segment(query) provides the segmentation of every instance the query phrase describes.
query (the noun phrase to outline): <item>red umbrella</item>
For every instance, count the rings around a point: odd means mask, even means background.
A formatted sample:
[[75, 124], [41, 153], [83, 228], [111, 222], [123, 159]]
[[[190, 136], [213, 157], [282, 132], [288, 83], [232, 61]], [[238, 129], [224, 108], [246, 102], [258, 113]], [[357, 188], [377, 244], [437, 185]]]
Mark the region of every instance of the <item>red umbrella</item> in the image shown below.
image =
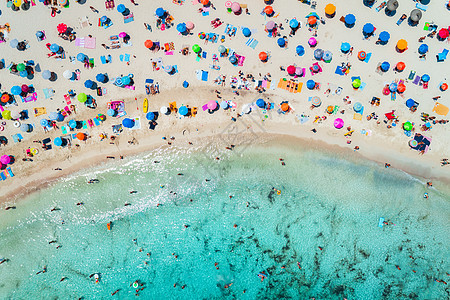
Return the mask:
[[293, 75], [294, 75], [296, 70], [295, 66], [291, 65], [287, 67], [287, 70], [288, 74]]
[[441, 39], [445, 39], [449, 37], [449, 30], [448, 30], [444, 28], [443, 28], [441, 29], [440, 29], [438, 34]]
[[262, 61], [266, 61], [268, 57], [266, 52], [260, 52], [259, 55], [259, 59]]
[[62, 23], [61, 23], [57, 25], [57, 29], [58, 33], [62, 33], [66, 32], [68, 27], [67, 26], [66, 24]]
[[24, 84], [21, 86], [22, 93], [23, 92], [27, 93], [29, 90], [29, 86]]

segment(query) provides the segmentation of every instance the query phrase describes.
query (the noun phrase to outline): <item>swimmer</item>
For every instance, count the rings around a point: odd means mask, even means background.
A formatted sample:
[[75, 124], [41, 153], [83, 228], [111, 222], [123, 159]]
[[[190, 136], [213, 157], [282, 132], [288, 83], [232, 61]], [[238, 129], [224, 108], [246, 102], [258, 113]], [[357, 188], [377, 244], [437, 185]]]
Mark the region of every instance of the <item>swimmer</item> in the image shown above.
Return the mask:
[[389, 163], [385, 163], [385, 168], [389, 168], [391, 165]]
[[424, 193], [424, 198], [429, 199], [429, 197], [428, 193]]
[[62, 277], [60, 280], [61, 283], [63, 281], [68, 278], [66, 277]]
[[8, 259], [2, 258], [4, 259], [0, 260], [0, 264], [4, 264], [3, 263], [8, 261]]
[[134, 194], [138, 192], [134, 190], [129, 192], [130, 194]]
[[299, 262], [297, 262], [297, 265], [299, 269], [302, 269], [301, 266]]
[[63, 246], [59, 245], [55, 248], [58, 249], [62, 247]]
[[184, 285], [180, 288], [185, 289], [186, 285]]
[[48, 243], [50, 244], [58, 242], [55, 240], [53, 240]]
[[232, 283], [225, 285], [224, 288], [227, 289], [232, 285], [234, 284]]
[[54, 207], [50, 210], [51, 212], [59, 210], [57, 207]]
[[322, 252], [323, 248], [319, 246], [318, 248], [319, 248]]
[[79, 206], [85, 204], [83, 202], [79, 202], [75, 205]]
[[401, 269], [397, 264], [396, 267], [398, 270], [402, 270]]
[[90, 179], [88, 182], [88, 184], [97, 183], [100, 181], [97, 179]]
[[178, 176], [185, 175], [183, 173], [179, 173], [176, 175], [180, 175]]
[[125, 203], [124, 206], [130, 206], [132, 204], [128, 203]]
[[14, 209], [16, 209], [16, 206], [9, 206], [5, 208], [5, 210]]
[[432, 187], [432, 182], [430, 181], [428, 182], [427, 183], [427, 187]]
[[118, 289], [112, 293], [110, 294], [113, 296], [121, 290], [119, 289]]
[[154, 161], [154, 163], [160, 163], [160, 161]]

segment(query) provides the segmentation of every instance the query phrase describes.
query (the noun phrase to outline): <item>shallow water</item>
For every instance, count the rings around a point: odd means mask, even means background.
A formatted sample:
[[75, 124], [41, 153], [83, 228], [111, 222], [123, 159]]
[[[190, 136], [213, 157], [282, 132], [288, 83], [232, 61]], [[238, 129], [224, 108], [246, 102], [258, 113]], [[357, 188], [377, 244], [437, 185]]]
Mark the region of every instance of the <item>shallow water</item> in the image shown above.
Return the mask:
[[[425, 189], [423, 182], [405, 173], [366, 162], [353, 162], [329, 153], [298, 147], [287, 147], [273, 144], [237, 148], [233, 150], [216, 150], [213, 145], [204, 153], [183, 149], [161, 149], [122, 161], [110, 163], [72, 175], [21, 201], [15, 210], [0, 211], [0, 256], [10, 260], [0, 265], [0, 299], [17, 299], [68, 298], [103, 299], [119, 288], [118, 298], [132, 298], [136, 291], [129, 285], [139, 279], [145, 288], [138, 294], [147, 299], [236, 299], [275, 298], [360, 299], [444, 299], [449, 297], [449, 288], [435, 279], [449, 281], [449, 195], [433, 189]], [[379, 216], [395, 224], [378, 228]], [[96, 284], [89, 274], [100, 273], [100, 282]], [[86, 184], [90, 178], [98, 178], [100, 183]], [[258, 275], [261, 271], [268, 275], [262, 282]], [[279, 157], [285, 158], [286, 166], [280, 165]], [[426, 190], [431, 197], [427, 200], [422, 197]], [[107, 230], [107, 222], [112, 222], [112, 231]], [[46, 266], [47, 272], [35, 275]], [[281, 191], [278, 196], [273, 187]]]

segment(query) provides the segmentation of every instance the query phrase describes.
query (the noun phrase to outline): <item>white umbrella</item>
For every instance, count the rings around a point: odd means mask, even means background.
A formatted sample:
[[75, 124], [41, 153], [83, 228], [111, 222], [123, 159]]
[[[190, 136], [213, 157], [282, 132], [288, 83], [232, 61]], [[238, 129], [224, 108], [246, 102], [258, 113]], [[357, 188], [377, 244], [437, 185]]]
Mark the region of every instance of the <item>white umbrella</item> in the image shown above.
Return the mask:
[[63, 77], [67, 79], [71, 79], [72, 77], [72, 72], [69, 70], [65, 70], [63, 74]]
[[12, 111], [11, 114], [11, 118], [15, 120], [20, 118], [20, 113], [17, 111]]
[[247, 114], [251, 112], [251, 108], [250, 104], [245, 104], [242, 108], [242, 112], [245, 114]]
[[163, 105], [160, 109], [160, 112], [163, 114], [167, 114], [169, 110], [168, 107], [164, 106]]

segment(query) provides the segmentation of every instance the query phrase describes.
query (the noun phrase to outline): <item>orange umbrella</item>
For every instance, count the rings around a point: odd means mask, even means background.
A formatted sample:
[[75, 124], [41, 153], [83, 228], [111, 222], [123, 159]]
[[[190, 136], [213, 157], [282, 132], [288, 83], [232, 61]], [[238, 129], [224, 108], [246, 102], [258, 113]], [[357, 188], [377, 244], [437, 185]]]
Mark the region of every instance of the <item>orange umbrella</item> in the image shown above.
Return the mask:
[[287, 103], [283, 103], [281, 106], [282, 111], [286, 112], [287, 111], [289, 110], [289, 105]]
[[84, 140], [86, 139], [86, 135], [84, 133], [80, 132], [76, 134], [76, 138], [83, 141]]
[[441, 91], [446, 91], [448, 88], [448, 84], [447, 83], [443, 83], [440, 87]]
[[397, 91], [398, 93], [402, 93], [406, 90], [406, 86], [403, 84], [399, 84], [397, 87]]
[[312, 16], [311, 16], [309, 17], [308, 18], [308, 23], [309, 25], [313, 25], [316, 24], [317, 20], [316, 17]]
[[402, 39], [401, 39], [397, 42], [397, 46], [398, 50], [403, 51], [407, 49], [407, 45], [408, 45], [406, 40]]
[[260, 52], [259, 55], [259, 59], [262, 61], [266, 61], [268, 57], [266, 52]]
[[210, 1], [208, 0], [201, 0], [201, 4], [204, 5], [208, 5]]
[[266, 6], [264, 10], [264, 13], [268, 15], [274, 14], [272, 13], [274, 12], [272, 6]]
[[334, 110], [334, 106], [331, 105], [327, 107], [327, 113], [331, 114], [331, 112], [332, 114]]
[[325, 8], [325, 14], [331, 16], [335, 15], [336, 9], [335, 5], [334, 5], [330, 3], [331, 4], [327, 4]]
[[144, 44], [146, 48], [151, 49], [153, 46], [153, 42], [150, 40], [146, 40]]
[[406, 66], [404, 62], [398, 62], [396, 66], [396, 70], [401, 71], [403, 71], [404, 70]]
[[9, 94], [5, 93], [1, 96], [0, 100], [1, 102], [6, 103], [10, 100], [10, 98]]

